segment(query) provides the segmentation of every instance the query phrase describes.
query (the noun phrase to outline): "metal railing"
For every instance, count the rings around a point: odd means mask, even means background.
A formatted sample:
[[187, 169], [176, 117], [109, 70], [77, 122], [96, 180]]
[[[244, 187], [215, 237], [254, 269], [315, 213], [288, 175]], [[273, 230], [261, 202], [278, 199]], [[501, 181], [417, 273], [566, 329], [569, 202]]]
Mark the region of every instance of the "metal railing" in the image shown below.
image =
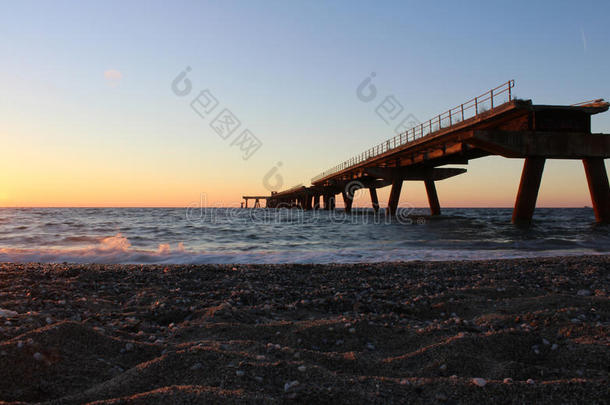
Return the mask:
[[602, 98], [598, 99], [596, 99], [573, 104], [570, 106], [584, 106], [597, 104], [604, 103], [604, 99]]
[[[510, 80], [494, 88], [445, 112], [439, 114], [425, 123], [421, 123], [394, 137], [373, 147], [358, 155], [349, 159], [334, 167], [319, 174], [311, 179], [312, 183], [333, 174], [349, 168], [370, 159], [419, 139], [423, 137], [453, 126], [467, 119], [473, 118], [486, 111], [493, 110], [506, 102], [498, 104], [496, 98], [500, 97], [502, 94], [507, 93], [509, 103], [512, 99], [512, 94], [511, 90], [514, 86], [514, 80]], [[489, 101], [489, 107], [486, 105]]]

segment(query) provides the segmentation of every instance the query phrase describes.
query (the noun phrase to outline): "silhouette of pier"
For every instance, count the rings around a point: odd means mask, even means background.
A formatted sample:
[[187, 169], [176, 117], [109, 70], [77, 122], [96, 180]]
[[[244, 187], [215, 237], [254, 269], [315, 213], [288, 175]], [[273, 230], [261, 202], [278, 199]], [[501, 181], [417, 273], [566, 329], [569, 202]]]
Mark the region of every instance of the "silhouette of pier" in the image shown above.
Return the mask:
[[[391, 190], [386, 212], [389, 216], [396, 214], [403, 181], [423, 181], [427, 193], [431, 215], [441, 215], [441, 207], [435, 183], [468, 172], [464, 167], [443, 167], [449, 165], [467, 165], [470, 160], [492, 155], [525, 160], [512, 217], [514, 223], [531, 223], [546, 159], [582, 159], [597, 222], [610, 223], [610, 189], [604, 159], [610, 157], [610, 134], [591, 133], [591, 116], [608, 110], [610, 104], [600, 99], [574, 105], [534, 105], [531, 100], [512, 99], [513, 80], [495, 88], [371, 148], [312, 178], [310, 186], [298, 186], [266, 196], [244, 196], [247, 205], [248, 199], [265, 200], [268, 208], [297, 207], [307, 210], [318, 209], [335, 210], [336, 195], [342, 195], [346, 211], [351, 212], [354, 194], [359, 189], [368, 189], [373, 209], [377, 212], [380, 208], [377, 193], [378, 188], [390, 186]], [[494, 190], [481, 190], [481, 194], [490, 193]]]

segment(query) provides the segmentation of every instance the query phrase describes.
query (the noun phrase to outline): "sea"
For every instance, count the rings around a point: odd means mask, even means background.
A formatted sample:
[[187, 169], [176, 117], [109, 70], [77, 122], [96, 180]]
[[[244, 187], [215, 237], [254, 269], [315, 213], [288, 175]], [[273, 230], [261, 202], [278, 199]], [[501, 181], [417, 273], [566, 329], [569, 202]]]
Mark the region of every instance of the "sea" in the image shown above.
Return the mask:
[[429, 217], [427, 209], [400, 209], [396, 218], [386, 216], [383, 209], [377, 215], [372, 209], [358, 208], [347, 214], [342, 208], [331, 211], [305, 211], [294, 209], [190, 208], [0, 208], [0, 262], [168, 264], [242, 263], [346, 263], [427, 260], [468, 260], [610, 253], [610, 226], [596, 224], [592, 208], [537, 208], [532, 225], [528, 227], [512, 225], [510, 208], [445, 208], [440, 217]]

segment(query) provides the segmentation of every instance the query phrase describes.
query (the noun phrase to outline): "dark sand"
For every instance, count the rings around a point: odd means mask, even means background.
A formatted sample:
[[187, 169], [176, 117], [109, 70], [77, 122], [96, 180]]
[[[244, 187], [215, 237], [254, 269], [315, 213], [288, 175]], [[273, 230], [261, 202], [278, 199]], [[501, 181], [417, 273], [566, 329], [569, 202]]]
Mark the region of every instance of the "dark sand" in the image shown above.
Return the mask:
[[[351, 265], [183, 266], [0, 264], [0, 401], [120, 404], [169, 404], [234, 402], [253, 403], [469, 403], [606, 403], [610, 397], [608, 385], [610, 358], [610, 306], [608, 295], [610, 256], [470, 262], [419, 262]], [[485, 386], [475, 385], [473, 378], [485, 379]]]

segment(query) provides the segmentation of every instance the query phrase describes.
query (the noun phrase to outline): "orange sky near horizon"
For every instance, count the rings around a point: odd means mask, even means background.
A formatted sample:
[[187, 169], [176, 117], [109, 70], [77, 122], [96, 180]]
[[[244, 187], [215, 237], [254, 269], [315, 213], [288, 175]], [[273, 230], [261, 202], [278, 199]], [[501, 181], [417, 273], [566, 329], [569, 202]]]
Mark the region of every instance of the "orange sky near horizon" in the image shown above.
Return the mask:
[[[182, 173], [174, 167], [170, 170], [162, 164], [132, 164], [121, 166], [111, 160], [97, 159], [75, 156], [68, 160], [63, 158], [52, 159], [53, 154], [39, 154], [31, 150], [29, 154], [5, 154], [0, 165], [0, 207], [182, 207], [197, 205], [202, 198], [205, 206], [239, 206], [242, 195], [269, 195], [261, 180], [265, 170], [248, 172], [209, 167], [199, 172], [184, 167]], [[436, 183], [442, 207], [512, 207], [519, 184], [522, 160], [497, 157], [474, 159], [467, 167], [467, 173]], [[592, 205], [581, 161], [551, 160], [546, 162], [537, 207], [581, 207]], [[400, 206], [427, 207], [427, 196], [422, 182], [408, 181], [403, 184]], [[354, 206], [367, 207], [371, 205], [368, 193], [363, 190], [356, 194]], [[296, 176], [287, 170], [278, 172], [293, 183], [285, 182], [284, 189], [299, 182]], [[389, 196], [389, 187], [377, 190], [383, 207]], [[502, 168], [495, 173], [489, 174], [500, 162]], [[214, 171], [223, 173], [222, 177], [205, 173]], [[341, 197], [337, 195], [337, 206], [343, 206]]]

